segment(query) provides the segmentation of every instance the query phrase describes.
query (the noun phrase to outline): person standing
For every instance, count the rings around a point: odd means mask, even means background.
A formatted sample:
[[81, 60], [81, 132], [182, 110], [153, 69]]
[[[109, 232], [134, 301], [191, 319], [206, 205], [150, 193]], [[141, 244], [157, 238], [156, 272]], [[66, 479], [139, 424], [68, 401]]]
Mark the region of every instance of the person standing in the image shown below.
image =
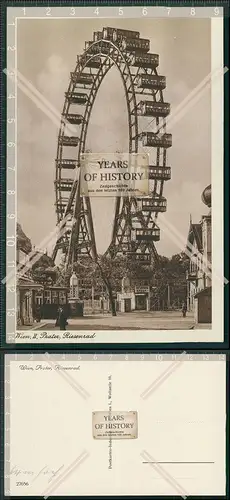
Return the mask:
[[187, 309], [186, 302], [183, 302], [182, 305], [182, 311], [183, 317], [186, 317]]
[[56, 320], [55, 325], [55, 326], [59, 326], [60, 312], [61, 314], [61, 307], [58, 307]]
[[66, 314], [64, 308], [61, 308], [59, 320], [59, 324], [60, 330], [66, 330], [66, 325], [68, 324]]
[[36, 307], [35, 316], [36, 322], [38, 322], [38, 324], [41, 320], [41, 307], [39, 305]]
[[55, 327], [56, 326], [59, 326], [60, 330], [66, 330], [66, 325], [68, 324], [67, 319], [66, 313], [65, 313], [64, 309], [60, 307], [58, 310], [58, 314]]

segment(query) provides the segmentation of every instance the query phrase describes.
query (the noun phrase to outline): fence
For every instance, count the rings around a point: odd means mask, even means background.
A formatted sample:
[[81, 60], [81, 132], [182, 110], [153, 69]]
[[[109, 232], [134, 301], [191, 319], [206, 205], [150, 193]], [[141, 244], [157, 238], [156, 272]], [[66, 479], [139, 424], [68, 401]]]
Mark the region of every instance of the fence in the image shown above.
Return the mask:
[[104, 312], [105, 313], [109, 312], [109, 301], [107, 300], [98, 300], [86, 299], [88, 300], [84, 300], [84, 315], [87, 314], [100, 314]]

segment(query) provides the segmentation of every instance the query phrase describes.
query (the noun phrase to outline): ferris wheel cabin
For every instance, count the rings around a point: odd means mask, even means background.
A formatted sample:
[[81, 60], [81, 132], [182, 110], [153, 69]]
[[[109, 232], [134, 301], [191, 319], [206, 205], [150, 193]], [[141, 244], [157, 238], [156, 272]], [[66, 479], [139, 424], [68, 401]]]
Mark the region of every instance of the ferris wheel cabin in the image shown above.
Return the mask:
[[63, 120], [64, 119], [71, 124], [81, 124], [83, 120], [83, 116], [78, 114], [71, 113], [67, 113], [63, 115], [62, 116]]
[[99, 68], [101, 64], [101, 60], [100, 57], [87, 57], [91, 55], [92, 54], [85, 54], [81, 56], [78, 56], [77, 61], [78, 62], [79, 62], [86, 67], [95, 68]]
[[135, 262], [140, 262], [147, 265], [151, 264], [151, 255], [146, 253], [145, 253], [127, 252], [126, 253], [128, 260], [133, 261], [131, 262], [137, 261]]
[[72, 80], [75, 84], [90, 85], [93, 83], [94, 79], [92, 74], [90, 73], [71, 73], [71, 78]]
[[138, 79], [137, 86], [140, 88], [158, 90], [162, 90], [166, 88], [166, 78], [165, 76], [144, 74], [146, 75], [140, 75]]
[[[74, 92], [65, 92], [65, 96], [68, 101], [70, 104], [74, 104], [85, 105], [87, 101], [88, 97], [87, 94], [80, 93], [76, 92], [72, 91]], [[71, 73], [71, 80], [75, 82], [74, 77], [72, 79], [72, 75], [74, 75], [74, 73]]]
[[[55, 204], [57, 212], [61, 214], [62, 215], [64, 214], [69, 200], [70, 199], [66, 197], [62, 197], [61, 200], [57, 201]], [[71, 214], [71, 209], [70, 212]]]
[[142, 140], [143, 146], [150, 147], [157, 147], [168, 148], [172, 146], [172, 134], [167, 133], [163, 134], [156, 134], [152, 132], [144, 132], [142, 135]]
[[154, 195], [150, 198], [142, 198], [142, 211], [145, 212], [165, 212], [167, 208], [167, 202], [166, 198], [163, 197], [158, 195]]
[[130, 52], [139, 52], [137, 51], [144, 52], [148, 52], [150, 49], [150, 41], [147, 39], [134, 39], [131, 38], [127, 39], [123, 39], [122, 44], [122, 48], [127, 51]]
[[136, 53], [134, 56], [134, 60], [132, 63], [133, 66], [138, 67], [149, 68], [153, 69], [159, 66], [159, 55], [150, 53], [146, 54], [140, 54]]
[[79, 138], [74, 136], [70, 137], [68, 136], [64, 136], [64, 135], [59, 138], [59, 142], [62, 146], [66, 146], [77, 147], [79, 143]]
[[98, 31], [96, 32], [94, 32], [93, 35], [93, 41], [95, 42], [100, 40], [104, 37], [103, 36], [102, 32]]
[[55, 181], [55, 184], [57, 188], [61, 191], [71, 191], [73, 184], [74, 180], [72, 179], [61, 179], [63, 180], [59, 180]]
[[118, 40], [122, 40], [123, 38], [138, 39], [140, 36], [140, 32], [136, 31], [127, 30], [123, 29], [117, 29], [109, 27], [104, 27], [102, 33], [102, 38], [108, 40], [116, 42]]
[[96, 43], [95, 45], [93, 41], [86, 41], [85, 44], [85, 50], [86, 50], [88, 54], [98, 54], [98, 46]]
[[95, 55], [99, 52], [106, 54], [108, 54], [111, 50], [112, 46], [110, 44], [106, 43], [106, 40], [101, 39], [100, 47], [99, 48], [98, 44], [93, 44], [95, 43], [91, 41], [85, 43], [85, 49], [86, 49], [88, 54], [93, 55]]
[[76, 168], [77, 164], [77, 160], [71, 159], [60, 159], [56, 160], [57, 167], [62, 169], [66, 169], [73, 170]]
[[149, 165], [148, 171], [149, 173], [149, 180], [161, 180], [166, 181], [171, 179], [171, 167], [165, 166], [159, 166]]
[[160, 239], [160, 229], [157, 227], [153, 227], [155, 228], [151, 228], [143, 229], [139, 228], [135, 229], [135, 240], [138, 241], [159, 241]]
[[139, 105], [141, 112], [142, 115], [145, 116], [166, 117], [170, 114], [170, 104], [168, 103], [163, 102], [145, 101], [140, 101]]

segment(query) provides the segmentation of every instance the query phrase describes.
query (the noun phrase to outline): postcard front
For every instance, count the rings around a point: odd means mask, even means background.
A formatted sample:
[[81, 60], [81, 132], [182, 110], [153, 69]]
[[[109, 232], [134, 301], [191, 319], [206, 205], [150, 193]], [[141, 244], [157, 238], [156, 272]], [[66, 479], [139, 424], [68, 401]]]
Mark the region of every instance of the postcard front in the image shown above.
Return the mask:
[[223, 275], [223, 93], [224, 68], [223, 53], [223, 12], [221, 8], [202, 7], [192, 10], [177, 7], [167, 8], [102, 7], [95, 13], [93, 8], [61, 6], [46, 11], [43, 7], [8, 8], [7, 118], [8, 150], [7, 189], [7, 275], [4, 281], [7, 289], [7, 343], [44, 343], [215, 342], [223, 342], [223, 293], [225, 281]]

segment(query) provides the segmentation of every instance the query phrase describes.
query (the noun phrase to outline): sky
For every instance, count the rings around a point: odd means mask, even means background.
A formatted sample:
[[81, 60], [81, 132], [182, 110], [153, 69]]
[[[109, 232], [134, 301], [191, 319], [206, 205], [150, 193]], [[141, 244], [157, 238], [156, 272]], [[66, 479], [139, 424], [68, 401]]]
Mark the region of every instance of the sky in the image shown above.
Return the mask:
[[[150, 39], [151, 52], [160, 54], [158, 73], [166, 76], [167, 87], [164, 93], [164, 101], [171, 103], [171, 114], [188, 95], [211, 71], [211, 27], [209, 19], [181, 19], [126, 20], [62, 19], [18, 20], [17, 60], [19, 72], [33, 85], [38, 89], [57, 111], [61, 116], [65, 93], [69, 84], [70, 72], [75, 69], [77, 55], [83, 52], [85, 41], [92, 40], [92, 33], [108, 26], [140, 31], [141, 37]], [[186, 243], [191, 213], [193, 222], [199, 222], [202, 215], [209, 212], [201, 200], [201, 193], [211, 181], [211, 99], [210, 90], [208, 89], [189, 110], [185, 110], [181, 117], [172, 127], [173, 146], [168, 151], [168, 164], [172, 170], [172, 178], [164, 184], [164, 195], [167, 199], [167, 211], [164, 216], [168, 224], [175, 227], [181, 236], [181, 241], [174, 239], [169, 231], [161, 231], [161, 241], [156, 244], [158, 253], [169, 257], [183, 250]], [[18, 94], [17, 182], [18, 188], [17, 200], [18, 220], [23, 230], [35, 246], [40, 247], [43, 240], [54, 230], [56, 223], [54, 184], [58, 128], [33, 101], [19, 89]], [[123, 86], [117, 70], [111, 69], [102, 84], [97, 96], [91, 117], [86, 146], [94, 152], [102, 151], [111, 152], [125, 148], [128, 143], [127, 114]], [[114, 213], [114, 200], [101, 199], [92, 201], [92, 208], [98, 252], [103, 253], [109, 245]]]

